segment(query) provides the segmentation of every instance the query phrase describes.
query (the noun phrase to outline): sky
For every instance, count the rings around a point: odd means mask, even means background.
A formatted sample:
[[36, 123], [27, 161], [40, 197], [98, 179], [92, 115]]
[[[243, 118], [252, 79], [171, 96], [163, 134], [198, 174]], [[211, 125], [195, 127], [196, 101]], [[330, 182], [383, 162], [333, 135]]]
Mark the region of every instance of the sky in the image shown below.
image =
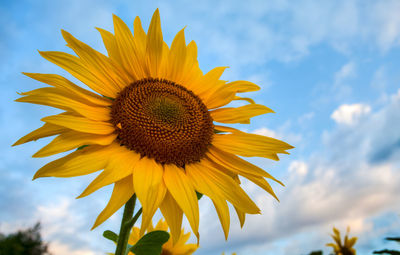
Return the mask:
[[[284, 183], [285, 187], [273, 185], [280, 203], [253, 184], [244, 180], [243, 187], [260, 207], [263, 214], [248, 216], [242, 230], [235, 215], [231, 215], [231, 227], [228, 242], [224, 237], [217, 215], [209, 199], [200, 199], [200, 248], [195, 254], [201, 255], [228, 254], [235, 252], [239, 255], [280, 255], [307, 254], [313, 250], [331, 251], [325, 244], [331, 241], [330, 234], [334, 225], [344, 232], [348, 225], [352, 234], [358, 237], [356, 248], [359, 254], [369, 254], [378, 249], [399, 247], [383, 240], [384, 237], [400, 235], [400, 106], [400, 2], [387, 0], [290, 1], [282, 0], [260, 1], [156, 1], [30, 0], [12, 1], [2, 0], [0, 4], [0, 82], [1, 89], [0, 112], [0, 233], [9, 233], [32, 226], [39, 220], [42, 224], [42, 234], [54, 255], [91, 255], [112, 252], [114, 244], [101, 237], [103, 231], [109, 229], [118, 232], [121, 210], [94, 231], [90, 229], [96, 217], [108, 201], [112, 187], [105, 187], [87, 198], [75, 199], [96, 175], [65, 179], [45, 178], [32, 181], [33, 173], [43, 165], [57, 157], [35, 159], [30, 156], [49, 142], [51, 138], [15, 147], [10, 147], [18, 138], [41, 126], [40, 118], [59, 112], [48, 107], [16, 103], [17, 93], [37, 88], [42, 85], [24, 76], [20, 72], [58, 73], [75, 81], [68, 73], [40, 57], [37, 50], [53, 50], [71, 52], [65, 45], [60, 30], [64, 29], [99, 51], [106, 52], [95, 26], [112, 31], [112, 14], [118, 15], [132, 28], [134, 18], [139, 15], [146, 30], [156, 7], [160, 10], [164, 40], [170, 45], [175, 34], [185, 26], [186, 41], [195, 40], [198, 46], [198, 59], [204, 73], [217, 66], [229, 66], [222, 78], [229, 81], [246, 80], [259, 84], [262, 90], [247, 94], [257, 102], [272, 108], [276, 113], [255, 117], [250, 125], [237, 125], [240, 129], [281, 139], [295, 146], [290, 155], [283, 155], [279, 162], [252, 158], [248, 160], [265, 169]], [[190, 226], [185, 220], [184, 225], [188, 231]]]

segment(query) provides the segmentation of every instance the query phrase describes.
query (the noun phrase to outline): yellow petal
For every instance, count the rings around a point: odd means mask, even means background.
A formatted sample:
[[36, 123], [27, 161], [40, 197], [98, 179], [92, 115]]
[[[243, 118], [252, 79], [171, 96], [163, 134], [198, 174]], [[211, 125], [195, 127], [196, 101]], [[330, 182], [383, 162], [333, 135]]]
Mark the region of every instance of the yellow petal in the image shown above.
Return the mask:
[[181, 77], [182, 77], [183, 73], [186, 62], [186, 44], [185, 40], [184, 29], [181, 29], [175, 37], [171, 45], [171, 48], [169, 52], [168, 63], [168, 64], [167, 68], [168, 72], [166, 76], [167, 79], [177, 82], [179, 85], [182, 81]]
[[75, 94], [80, 97], [96, 105], [104, 106], [108, 106], [112, 105], [112, 101], [104, 97], [99, 96], [99, 95], [82, 88], [76, 85], [62, 76], [54, 74], [27, 73], [22, 73], [31, 78], [47, 84], [63, 90], [68, 91]]
[[197, 60], [197, 46], [195, 42], [196, 41], [191, 41], [187, 46], [187, 54], [188, 58], [189, 58], [194, 62], [198, 61]]
[[92, 230], [101, 224], [111, 216], [119, 209], [131, 198], [134, 193], [134, 191], [132, 183], [132, 178], [133, 177], [129, 176], [115, 183], [113, 191], [110, 199], [107, 205], [97, 218], [92, 228]]
[[250, 123], [250, 118], [260, 115], [268, 113], [273, 113], [273, 111], [267, 107], [263, 105], [255, 104], [250, 104], [243, 106], [234, 108], [232, 107], [222, 108], [210, 111], [210, 114], [214, 121], [224, 123], [237, 123], [246, 124]]
[[214, 146], [210, 146], [207, 156], [212, 161], [216, 163], [224, 166], [229, 169], [233, 172], [237, 174], [241, 175], [245, 174], [265, 177], [273, 180], [283, 185], [282, 183], [267, 172], [245, 160], [244, 160], [237, 156], [219, 149]]
[[234, 98], [235, 92], [221, 88], [220, 88], [211, 95], [204, 99], [204, 102], [208, 109], [213, 109], [221, 107], [231, 102]]
[[112, 87], [114, 90], [119, 91], [126, 86], [130, 84], [132, 79], [116, 65], [114, 64], [112, 60], [80, 41], [67, 32], [62, 29], [62, 34], [67, 44], [81, 59], [83, 64], [98, 78], [102, 80], [104, 85], [107, 86]]
[[136, 80], [144, 78], [144, 73], [143, 67], [144, 63], [144, 59], [140, 59], [139, 53], [136, 47], [133, 36], [128, 26], [117, 16], [113, 15], [114, 26], [115, 36], [118, 47], [123, 65], [129, 72]]
[[231, 134], [218, 134], [214, 135], [213, 140], [213, 145], [218, 148], [224, 151], [242, 156], [248, 157], [252, 157], [256, 156], [269, 158], [275, 160], [279, 160], [277, 153], [281, 153], [288, 154], [287, 150], [294, 147], [282, 141], [272, 138], [254, 134], [250, 134], [239, 131]]
[[164, 199], [160, 207], [160, 209], [170, 228], [170, 229], [172, 240], [174, 244], [178, 241], [181, 234], [181, 227], [182, 223], [183, 211], [182, 210], [174, 199], [171, 195], [170, 192], [167, 191]]
[[228, 83], [222, 86], [219, 86], [217, 90], [214, 91], [212, 95], [205, 99], [205, 104], [207, 105], [208, 109], [212, 109], [220, 107], [225, 105], [229, 103], [233, 100], [244, 100], [250, 103], [255, 104], [254, 100], [249, 98], [245, 98], [237, 97], [235, 93], [249, 92], [256, 91], [260, 89], [260, 87], [253, 83], [246, 81], [233, 81], [235, 82]]
[[231, 82], [226, 84], [226, 87], [236, 92], [237, 93], [252, 92], [260, 90], [260, 87], [257, 85], [253, 83], [248, 81], [239, 80], [237, 81]]
[[146, 34], [142, 27], [141, 22], [139, 17], [137, 16], [134, 21], [134, 41], [137, 49], [139, 53], [139, 56], [145, 56], [146, 50]]
[[76, 198], [81, 198], [89, 195], [99, 189], [103, 187], [118, 181], [132, 174], [134, 167], [139, 160], [140, 155], [121, 146], [114, 146], [110, 154], [113, 155], [110, 159], [104, 171], [96, 177], [84, 191]]
[[226, 241], [228, 238], [230, 223], [230, 218], [229, 209], [227, 204], [225, 200], [218, 198], [214, 197], [212, 200], [215, 207], [222, 226], [224, 233]]
[[[207, 158], [203, 159], [203, 164], [207, 166], [212, 167], [220, 171], [225, 174], [229, 175], [232, 178], [237, 181], [238, 184], [240, 184], [240, 180], [238, 178], [237, 174], [239, 174], [244, 177], [251, 181], [266, 191], [279, 201], [279, 200], [273, 190], [269, 183], [262, 177], [257, 175], [249, 174], [245, 172], [243, 172], [234, 168], [230, 168], [229, 166], [225, 165], [218, 164], [218, 163], [206, 157]], [[280, 182], [275, 179], [273, 180], [275, 180], [280, 183]]]
[[271, 195], [278, 201], [280, 201], [279, 200], [272, 188], [270, 184], [262, 177], [247, 174], [243, 174], [242, 176], [248, 179], [263, 189]]
[[217, 90], [222, 86], [224, 82], [221, 83], [219, 79], [227, 67], [216, 67], [211, 70], [206, 74], [203, 77], [199, 84], [196, 84], [196, 86], [192, 88], [196, 95], [199, 95], [205, 102], [211, 94]]
[[199, 221], [199, 213], [198, 200], [193, 186], [190, 182], [186, 175], [183, 171], [183, 169], [179, 168], [173, 164], [165, 164], [164, 167], [164, 181], [167, 188], [170, 193], [175, 200], [182, 209], [186, 216], [189, 222], [194, 233], [197, 235], [198, 231]]
[[245, 212], [251, 214], [256, 214], [261, 213], [259, 209], [243, 190], [232, 178], [224, 174], [219, 171], [208, 166], [206, 167], [201, 163], [194, 163], [186, 165], [186, 171], [187, 175], [192, 182], [196, 190], [201, 193], [206, 195], [212, 199], [216, 197], [227, 200], [240, 209]]
[[21, 93], [27, 96], [14, 100], [18, 102], [23, 102], [44, 105], [50, 106], [69, 111], [73, 111], [84, 116], [93, 120], [105, 121], [110, 120], [110, 108], [106, 107], [98, 107], [92, 106], [87, 104], [84, 99], [80, 98], [75, 95], [71, 93], [67, 93], [56, 88], [50, 88], [48, 87], [44, 88], [40, 88], [29, 92]]
[[111, 155], [109, 154], [110, 150], [110, 146], [105, 146], [92, 145], [79, 150], [78, 150], [66, 156], [48, 163], [37, 171], [33, 179], [41, 177], [72, 177], [84, 175], [92, 173], [102, 169], [106, 166], [108, 160]]
[[146, 157], [144, 157], [135, 165], [133, 173], [133, 181], [135, 190], [138, 198], [141, 204], [143, 209], [141, 231], [142, 235], [150, 223], [153, 216], [157, 209], [160, 205], [164, 198], [166, 192], [166, 188], [162, 178], [163, 174], [163, 170], [162, 166], [154, 161], [154, 159], [150, 159]]
[[103, 82], [85, 66], [79, 58], [69, 54], [62, 52], [48, 51], [46, 52], [39, 52], [42, 57], [64, 69], [95, 91], [103, 95], [108, 97], [115, 98], [117, 94], [118, 90], [111, 86], [104, 86]]
[[31, 141], [35, 141], [41, 138], [47, 137], [59, 134], [68, 130], [69, 129], [67, 129], [63, 127], [47, 123], [46, 123], [41, 127], [24, 136], [17, 141], [11, 146], [14, 146], [26, 143]]
[[[136, 227], [132, 228], [132, 229], [129, 237], [128, 244], [132, 245], [136, 244], [141, 237], [140, 237], [139, 233], [140, 229], [137, 227]], [[128, 254], [130, 255], [133, 253]], [[114, 255], [113, 253], [112, 255]]]
[[203, 78], [203, 74], [199, 66], [197, 59], [197, 47], [195, 42], [191, 41], [187, 46], [186, 53], [186, 59], [185, 63], [184, 70], [182, 73], [181, 82], [181, 84], [191, 90], [196, 87], [194, 86]]
[[114, 129], [113, 125], [107, 122], [95, 121], [82, 117], [75, 116], [69, 115], [64, 115], [58, 114], [60, 115], [55, 115], [46, 117], [42, 119], [42, 121], [61, 126], [74, 130], [87, 133], [98, 134], [102, 134], [104, 135], [113, 133], [115, 129]]
[[241, 228], [243, 228], [245, 221], [245, 213], [239, 209], [235, 206], [234, 207], [236, 212], [241, 226]]
[[99, 145], [109, 145], [114, 141], [117, 136], [116, 134], [104, 135], [96, 135], [78, 132], [69, 130], [63, 133], [57, 137], [51, 142], [47, 145], [34, 154], [33, 157], [45, 157], [74, 149], [84, 145], [98, 144]]
[[115, 36], [110, 32], [106, 30], [100, 28], [96, 28], [99, 32], [100, 33], [104, 44], [110, 58], [115, 60], [117, 63], [121, 63], [122, 64], [121, 56], [119, 51], [117, 42]]
[[146, 47], [146, 52], [148, 57], [147, 62], [151, 77], [155, 78], [158, 77], [159, 69], [162, 61], [163, 49], [163, 38], [160, 19], [159, 10], [157, 9], [154, 13], [149, 27], [147, 35]]
[[216, 162], [212, 160], [206, 155], [205, 159], [204, 157], [202, 161], [202, 162], [205, 166], [209, 166], [217, 169], [223, 173], [229, 176], [233, 179], [239, 184], [240, 184], [240, 179], [238, 178], [238, 174], [235, 173], [235, 172], [223, 165], [219, 164]]
[[356, 242], [358, 238], [356, 237], [352, 237], [348, 242], [347, 247], [352, 247]]
[[197, 249], [199, 247], [195, 244], [187, 244], [183, 243], [183, 244], [178, 246], [178, 245], [172, 248], [172, 249], [174, 253], [172, 254], [186, 255], [190, 255], [194, 253]]
[[155, 230], [159, 230], [168, 231], [168, 226], [166, 222], [162, 219], [160, 219], [154, 228]]
[[255, 104], [255, 101], [254, 100], [250, 98], [247, 98], [236, 96], [232, 99], [235, 100], [241, 100], [249, 102], [251, 104]]

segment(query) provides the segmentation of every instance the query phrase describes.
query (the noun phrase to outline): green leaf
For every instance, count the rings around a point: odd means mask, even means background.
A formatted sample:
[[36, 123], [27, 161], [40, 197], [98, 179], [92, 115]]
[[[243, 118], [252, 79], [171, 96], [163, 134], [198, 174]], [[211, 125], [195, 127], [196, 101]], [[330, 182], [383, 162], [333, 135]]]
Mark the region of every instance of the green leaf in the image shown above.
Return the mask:
[[118, 235], [112, 231], [108, 230], [107, 230], [103, 232], [103, 236], [107, 239], [108, 239], [116, 243], [118, 242]]
[[168, 232], [164, 231], [151, 231], [153, 232], [148, 233], [141, 238], [130, 250], [132, 252], [136, 255], [160, 255], [162, 251], [162, 245], [167, 242], [170, 236]]
[[196, 191], [197, 199], [200, 200], [202, 198], [203, 194]]

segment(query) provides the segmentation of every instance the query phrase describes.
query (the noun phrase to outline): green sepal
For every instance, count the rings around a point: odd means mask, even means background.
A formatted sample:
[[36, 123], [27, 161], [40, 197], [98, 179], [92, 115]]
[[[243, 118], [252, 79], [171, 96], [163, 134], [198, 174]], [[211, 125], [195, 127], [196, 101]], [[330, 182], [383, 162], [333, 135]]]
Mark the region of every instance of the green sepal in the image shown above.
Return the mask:
[[103, 232], [103, 237], [116, 243], [118, 242], [118, 235], [112, 231], [108, 230], [107, 230]]
[[197, 199], [200, 200], [202, 198], [203, 194], [197, 191], [196, 190]]
[[111, 97], [105, 96], [103, 94], [103, 97], [113, 101], [116, 99]]
[[164, 231], [161, 231], [157, 230], [158, 231], [153, 231], [143, 236], [135, 245], [131, 247], [129, 251], [134, 253], [136, 255], [160, 255], [162, 251], [162, 245], [167, 242], [170, 236], [168, 232]]
[[80, 150], [90, 145], [83, 145], [79, 147], [78, 146], [77, 150]]
[[214, 133], [216, 134], [225, 133], [227, 132], [221, 131], [214, 129]]

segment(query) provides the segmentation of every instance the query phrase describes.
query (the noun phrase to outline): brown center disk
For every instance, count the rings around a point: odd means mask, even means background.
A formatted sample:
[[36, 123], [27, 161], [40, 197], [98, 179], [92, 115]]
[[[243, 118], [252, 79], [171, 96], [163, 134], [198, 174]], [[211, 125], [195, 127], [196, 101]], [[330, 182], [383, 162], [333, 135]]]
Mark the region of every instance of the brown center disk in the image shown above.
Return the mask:
[[134, 82], [122, 90], [116, 98], [111, 109], [112, 122], [115, 126], [120, 144], [138, 153], [142, 156], [153, 158], [158, 162], [164, 164], [173, 164], [183, 167], [187, 164], [197, 162], [205, 155], [211, 142], [214, 128], [212, 119], [207, 108], [201, 100], [194, 93], [180, 85], [170, 81], [150, 78]]

